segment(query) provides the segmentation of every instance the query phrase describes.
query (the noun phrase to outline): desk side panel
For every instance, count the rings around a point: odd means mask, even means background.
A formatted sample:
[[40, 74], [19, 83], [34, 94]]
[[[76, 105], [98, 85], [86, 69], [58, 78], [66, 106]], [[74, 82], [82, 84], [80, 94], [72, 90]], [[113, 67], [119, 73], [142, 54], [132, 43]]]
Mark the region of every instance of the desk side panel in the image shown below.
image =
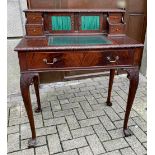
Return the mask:
[[143, 48], [135, 48], [134, 51], [134, 64], [135, 66], [139, 66], [140, 67], [141, 66], [142, 56], [143, 52]]
[[19, 63], [20, 67], [20, 71], [23, 72], [21, 71], [26, 71], [27, 69], [27, 65], [26, 52], [18, 52]]

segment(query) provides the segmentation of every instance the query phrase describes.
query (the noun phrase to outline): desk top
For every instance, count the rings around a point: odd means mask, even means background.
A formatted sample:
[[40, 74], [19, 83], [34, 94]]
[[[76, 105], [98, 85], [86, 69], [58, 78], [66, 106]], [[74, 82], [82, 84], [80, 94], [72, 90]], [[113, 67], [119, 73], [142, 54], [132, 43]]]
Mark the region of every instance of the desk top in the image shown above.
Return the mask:
[[48, 39], [48, 45], [51, 46], [68, 46], [81, 45], [85, 46], [90, 45], [99, 45], [112, 44], [112, 42], [111, 41], [106, 38], [108, 37], [102, 36], [85, 36], [87, 35], [83, 36], [81, 36], [77, 35], [79, 36], [73, 35], [75, 36], [49, 36]]
[[[74, 39], [70, 44], [65, 40], [63, 44], [62, 43], [60, 47], [60, 43], [61, 42], [57, 43], [50, 42], [52, 37], [58, 38], [58, 36], [54, 36], [38, 37], [34, 37], [28, 38], [24, 37], [15, 48], [15, 51], [44, 51], [49, 51], [54, 50], [52, 51], [61, 50], [81, 50], [88, 49], [86, 50], [95, 49], [103, 49], [122, 48], [130, 48], [143, 47], [143, 44], [142, 44], [135, 40], [127, 36], [115, 36], [107, 37], [102, 35], [98, 35], [94, 36], [94, 35], [92, 36], [85, 36], [84, 41], [85, 39], [85, 43], [80, 43]], [[98, 38], [98, 40], [96, 40], [96, 44], [94, 43], [92, 44], [94, 37]], [[87, 41], [90, 43], [86, 43], [86, 38], [89, 37], [89, 39]], [[64, 37], [68, 37], [63, 35], [64, 36], [59, 36], [59, 38]], [[77, 44], [73, 43], [73, 41], [77, 42]], [[76, 37], [72, 35], [72, 39], [74, 37]]]

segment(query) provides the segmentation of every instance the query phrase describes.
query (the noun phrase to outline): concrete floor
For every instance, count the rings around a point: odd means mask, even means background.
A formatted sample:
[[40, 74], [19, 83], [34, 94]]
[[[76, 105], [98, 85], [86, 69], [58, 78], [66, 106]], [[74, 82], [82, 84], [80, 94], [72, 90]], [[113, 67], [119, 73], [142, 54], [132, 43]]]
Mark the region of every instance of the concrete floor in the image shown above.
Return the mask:
[[[20, 8], [19, 1], [17, 0], [8, 0], [7, 3], [7, 37], [14, 37], [23, 36], [22, 17], [21, 19]], [[26, 0], [22, 0], [23, 2]]]
[[7, 91], [8, 95], [14, 94], [18, 94], [20, 92], [19, 89], [20, 91], [19, 84], [19, 74], [20, 70], [19, 69], [18, 56], [16, 52], [14, 51], [14, 47], [16, 46], [19, 41], [19, 39], [14, 39], [16, 40], [8, 40], [7, 42], [8, 46], [6, 47], [8, 47], [7, 58], [7, 65], [8, 63], [7, 70], [8, 68], [7, 73], [8, 71], [7, 75], [8, 73], [7, 84]]

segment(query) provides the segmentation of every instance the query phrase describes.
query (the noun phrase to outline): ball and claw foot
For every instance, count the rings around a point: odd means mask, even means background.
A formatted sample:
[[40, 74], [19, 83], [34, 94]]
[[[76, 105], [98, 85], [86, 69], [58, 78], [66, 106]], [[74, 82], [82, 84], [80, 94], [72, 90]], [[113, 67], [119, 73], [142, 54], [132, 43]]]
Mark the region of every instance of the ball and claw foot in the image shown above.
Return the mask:
[[106, 102], [107, 104], [107, 106], [112, 106], [112, 102], [108, 101]]
[[39, 109], [38, 106], [35, 110], [35, 113], [38, 113], [42, 111], [40, 107]]
[[125, 129], [123, 130], [125, 137], [129, 137], [129, 136], [133, 135], [132, 131], [129, 129]]
[[37, 144], [37, 140], [35, 139], [29, 139], [28, 142], [28, 148], [35, 148]]

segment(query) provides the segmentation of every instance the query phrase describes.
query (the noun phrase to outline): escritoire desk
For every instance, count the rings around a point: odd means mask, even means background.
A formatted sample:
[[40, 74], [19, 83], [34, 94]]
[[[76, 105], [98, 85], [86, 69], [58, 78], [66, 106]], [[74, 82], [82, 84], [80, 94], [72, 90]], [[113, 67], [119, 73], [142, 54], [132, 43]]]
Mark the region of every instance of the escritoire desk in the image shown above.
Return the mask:
[[[98, 70], [96, 69], [110, 70], [109, 86], [107, 102], [108, 107], [113, 105], [110, 100], [112, 87], [115, 71], [117, 69], [121, 69], [127, 72], [130, 83], [127, 103], [123, 129], [125, 136], [131, 135], [131, 131], [129, 130], [127, 125], [130, 112], [135, 96], [138, 85], [139, 77], [139, 69], [141, 62], [142, 53], [143, 49], [143, 45], [125, 35], [124, 28], [125, 24], [123, 20], [124, 10], [117, 9], [113, 10], [64, 10], [57, 9], [59, 10], [27, 10], [25, 11], [27, 19], [26, 26], [26, 35], [15, 48], [18, 53], [21, 77], [20, 82], [21, 91], [24, 103], [27, 113], [32, 133], [32, 137], [29, 141], [29, 147], [36, 147], [36, 139], [35, 124], [34, 120], [29, 89], [30, 84], [34, 84], [37, 100], [37, 107], [35, 112], [41, 112], [41, 106], [39, 92], [39, 73], [43, 73], [57, 71], [66, 71], [89, 70]], [[88, 20], [87, 24], [84, 22]]]

